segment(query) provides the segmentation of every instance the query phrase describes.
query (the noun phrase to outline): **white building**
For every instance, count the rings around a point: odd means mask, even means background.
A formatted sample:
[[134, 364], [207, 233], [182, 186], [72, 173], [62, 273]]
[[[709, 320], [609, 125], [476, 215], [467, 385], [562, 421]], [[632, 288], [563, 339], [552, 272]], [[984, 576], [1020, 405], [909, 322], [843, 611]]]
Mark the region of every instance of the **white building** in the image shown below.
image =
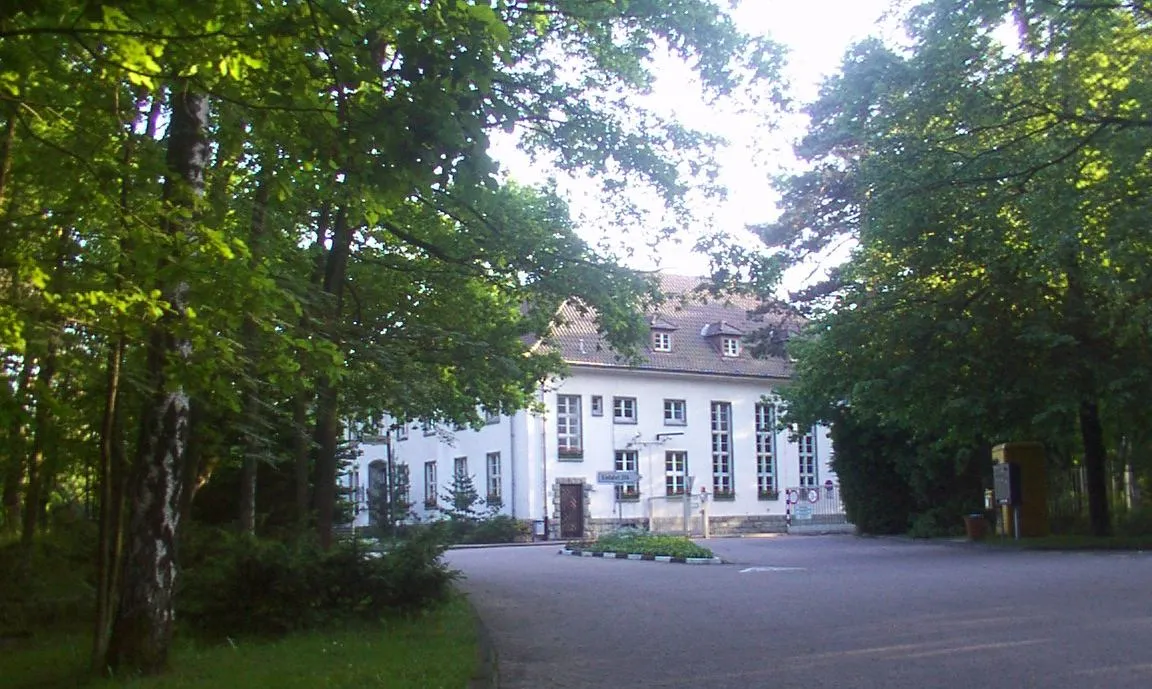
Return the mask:
[[[664, 275], [663, 288], [671, 296], [661, 311], [650, 316], [651, 338], [642, 363], [629, 366], [600, 340], [590, 319], [566, 308], [560, 325], [542, 345], [558, 347], [570, 368], [567, 377], [543, 385], [538, 394], [543, 413], [522, 411], [510, 416], [493, 416], [480, 431], [424, 427], [412, 422], [361, 445], [362, 454], [349, 476], [349, 487], [360, 496], [355, 525], [369, 524], [363, 489], [381, 481], [387, 461], [407, 469], [410, 500], [419, 519], [437, 518], [436, 506], [456, 471], [472, 475], [478, 491], [502, 502], [501, 512], [534, 522], [537, 534], [555, 538], [583, 537], [626, 523], [662, 529], [682, 528], [683, 496], [690, 483], [696, 532], [701, 530], [703, 492], [712, 533], [783, 530], [787, 512], [805, 521], [826, 512], [840, 513], [835, 476], [829, 467], [831, 444], [825, 428], [812, 429], [797, 441], [777, 426], [774, 401], [776, 388], [787, 380], [790, 365], [782, 358], [753, 358], [742, 336], [764, 326], [748, 317], [754, 302], [741, 298], [720, 299], [694, 294], [697, 279]], [[598, 483], [598, 473], [614, 471], [639, 473], [637, 482], [620, 485]], [[788, 506], [788, 489], [800, 488], [799, 509]]]

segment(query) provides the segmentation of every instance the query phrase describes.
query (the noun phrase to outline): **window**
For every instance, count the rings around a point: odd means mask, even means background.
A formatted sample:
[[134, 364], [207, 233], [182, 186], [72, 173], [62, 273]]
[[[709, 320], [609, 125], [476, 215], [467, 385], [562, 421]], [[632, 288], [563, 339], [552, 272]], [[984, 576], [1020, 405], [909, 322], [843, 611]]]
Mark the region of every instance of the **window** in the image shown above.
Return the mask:
[[731, 404], [727, 402], [711, 402], [712, 472], [712, 486], [714, 498], [729, 497], [733, 495], [732, 457], [731, 435], [732, 437]]
[[603, 396], [595, 395], [591, 397], [591, 415], [598, 417], [603, 416]]
[[685, 400], [669, 399], [664, 399], [664, 425], [686, 425], [686, 404]]
[[460, 478], [468, 476], [467, 461], [467, 457], [456, 457], [454, 460], [454, 469], [453, 473], [455, 478]]
[[396, 485], [394, 490], [394, 494], [397, 498], [397, 502], [402, 502], [404, 506], [402, 510], [405, 514], [410, 506], [411, 499], [410, 484], [410, 472], [407, 463], [400, 463], [395, 466]]
[[557, 431], [558, 453], [561, 458], [582, 458], [581, 399], [579, 395], [557, 395]]
[[739, 356], [740, 350], [740, 340], [735, 337], [726, 337], [728, 336], [722, 338], [722, 355], [728, 357], [734, 357]]
[[424, 436], [430, 436], [435, 434], [435, 425], [431, 422], [426, 421], [421, 423], [421, 428]]
[[426, 508], [434, 508], [437, 503], [437, 466], [435, 461], [429, 461], [424, 463], [424, 504]]
[[[614, 467], [616, 471], [630, 471], [634, 472], [638, 471], [638, 451], [632, 450], [617, 450], [615, 453], [615, 462]], [[619, 485], [615, 486], [615, 495], [617, 500], [639, 500], [639, 488], [638, 483], [631, 483], [629, 484]]]
[[484, 423], [487, 425], [494, 425], [499, 423], [501, 417], [499, 411], [494, 411], [484, 410]]
[[405, 422], [400, 424], [396, 425], [395, 429], [396, 431], [396, 439], [399, 441], [407, 440], [409, 436], [408, 426]]
[[755, 407], [755, 430], [758, 496], [764, 498], [775, 498], [778, 491], [776, 465], [776, 444], [775, 411], [774, 405], [766, 403], [757, 403]]
[[816, 461], [815, 430], [814, 428], [799, 439], [799, 486], [804, 487], [816, 487], [818, 479]]
[[662, 352], [672, 352], [672, 340], [671, 333], [662, 331], [654, 331], [652, 334], [652, 347], [653, 351]]
[[637, 409], [636, 398], [628, 397], [613, 397], [613, 407], [614, 423], [623, 424], [633, 424], [637, 423]]
[[687, 453], [683, 451], [667, 451], [665, 455], [665, 472], [666, 496], [684, 495], [686, 488], [685, 478], [687, 473]]
[[491, 452], [486, 455], [487, 478], [486, 481], [486, 495], [489, 503], [497, 502], [502, 500], [502, 485], [501, 462], [501, 456], [499, 452]]

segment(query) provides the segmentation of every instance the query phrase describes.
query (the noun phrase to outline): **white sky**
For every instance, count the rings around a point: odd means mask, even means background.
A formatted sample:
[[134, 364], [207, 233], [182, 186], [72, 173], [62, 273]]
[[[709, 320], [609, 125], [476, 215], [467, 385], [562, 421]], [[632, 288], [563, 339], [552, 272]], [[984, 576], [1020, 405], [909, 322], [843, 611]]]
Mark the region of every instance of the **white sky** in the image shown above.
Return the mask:
[[[748, 224], [772, 220], [777, 212], [769, 177], [792, 165], [791, 145], [803, 132], [803, 119], [794, 117], [773, 133], [765, 134], [752, 116], [725, 112], [704, 106], [687, 68], [679, 64], [659, 65], [659, 77], [648, 103], [659, 113], [672, 116], [689, 127], [721, 133], [730, 143], [717, 154], [722, 166], [721, 183], [729, 192], [723, 204], [695, 208], [701, 220], [700, 235], [723, 230], [744, 238], [751, 246], [758, 241], [742, 229]], [[815, 98], [821, 79], [837, 69], [846, 48], [852, 43], [878, 31], [877, 23], [893, 0], [744, 0], [732, 14], [741, 30], [752, 35], [768, 35], [790, 49], [785, 75], [790, 84], [789, 95], [800, 104]], [[638, 269], [660, 268], [678, 273], [699, 275], [707, 272], [707, 260], [691, 251], [697, 236], [683, 236], [678, 244], [663, 242], [655, 253], [642, 248], [624, 262]], [[581, 218], [581, 232], [593, 244], [604, 238], [595, 217], [599, 209], [593, 183], [560, 177], [561, 190], [568, 196], [574, 217]], [[540, 178], [541, 170], [505, 143], [498, 142], [495, 153], [513, 178], [529, 181]], [[615, 241], [619, 246], [643, 245], [641, 238], [630, 237]]]

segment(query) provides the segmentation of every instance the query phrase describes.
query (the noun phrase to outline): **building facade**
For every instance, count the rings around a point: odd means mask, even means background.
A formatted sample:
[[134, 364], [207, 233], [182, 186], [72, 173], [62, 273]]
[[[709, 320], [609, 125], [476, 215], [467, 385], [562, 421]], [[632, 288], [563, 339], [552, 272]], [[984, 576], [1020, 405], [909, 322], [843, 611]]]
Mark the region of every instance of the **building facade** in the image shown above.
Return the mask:
[[824, 504], [836, 491], [837, 480], [829, 465], [832, 449], [826, 428], [787, 430], [778, 426], [776, 392], [788, 380], [789, 366], [785, 359], [753, 357], [744, 344], [744, 335], [764, 325], [748, 316], [752, 304], [738, 299], [711, 300], [694, 291], [696, 280], [667, 276], [662, 279], [669, 301], [650, 317], [650, 341], [640, 360], [626, 361], [600, 340], [590, 319], [572, 308], [561, 313], [560, 326], [539, 346], [556, 347], [570, 366], [566, 376], [540, 386], [539, 410], [489, 417], [479, 431], [386, 421], [382, 436], [365, 438], [347, 481], [357, 505], [356, 525], [367, 525], [372, 517], [366, 499], [391, 464], [407, 485], [407, 498], [417, 519], [436, 519], [454, 473], [470, 475], [477, 492], [496, 506], [494, 511], [533, 522], [537, 537], [580, 538], [628, 524], [661, 531], [683, 529], [686, 498], [694, 531], [701, 532], [705, 513], [712, 533], [781, 531], [789, 517], [811, 518], [808, 495]]

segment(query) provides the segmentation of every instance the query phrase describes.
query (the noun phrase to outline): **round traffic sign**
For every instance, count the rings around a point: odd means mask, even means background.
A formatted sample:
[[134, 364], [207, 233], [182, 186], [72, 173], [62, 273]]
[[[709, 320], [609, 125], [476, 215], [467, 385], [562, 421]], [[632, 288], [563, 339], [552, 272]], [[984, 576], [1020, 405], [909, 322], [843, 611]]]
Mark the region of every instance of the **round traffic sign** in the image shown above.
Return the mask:
[[810, 488], [807, 492], [807, 498], [810, 503], [817, 503], [820, 498], [819, 491], [814, 488]]

